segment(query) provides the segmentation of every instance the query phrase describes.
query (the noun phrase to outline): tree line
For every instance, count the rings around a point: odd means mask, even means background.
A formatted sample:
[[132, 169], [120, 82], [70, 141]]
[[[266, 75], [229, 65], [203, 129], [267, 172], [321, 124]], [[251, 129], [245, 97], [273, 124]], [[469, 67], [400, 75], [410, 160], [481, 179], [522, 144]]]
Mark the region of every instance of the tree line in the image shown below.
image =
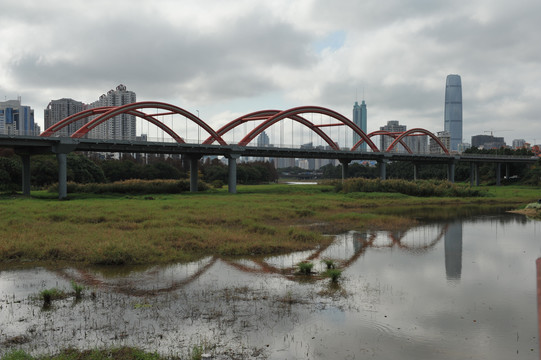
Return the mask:
[[[148, 155], [144, 158], [123, 154], [121, 159], [100, 159], [95, 153], [90, 155], [71, 153], [67, 157], [67, 173], [68, 181], [79, 183], [103, 183], [134, 179], [152, 180], [159, 179], [185, 179], [189, 177], [189, 161], [180, 156]], [[277, 181], [280, 175], [272, 162], [257, 161], [255, 162], [242, 162], [237, 165], [237, 183], [242, 184], [267, 183]], [[21, 174], [22, 164], [20, 158], [10, 149], [0, 149], [0, 191], [21, 191]], [[31, 157], [31, 183], [34, 188], [45, 188], [58, 182], [58, 163], [55, 155], [37, 155]], [[199, 163], [199, 178], [203, 181], [218, 187], [228, 183], [228, 166], [217, 159], [206, 158]], [[510, 179], [502, 179], [503, 183], [517, 182], [534, 185], [541, 185], [541, 161], [533, 165], [510, 163]], [[386, 165], [386, 176], [390, 179], [414, 180], [413, 165], [408, 162], [391, 162]], [[380, 172], [379, 166], [372, 166], [365, 163], [351, 163], [348, 167], [348, 178], [378, 179]], [[417, 179], [447, 179], [447, 164], [422, 164], [417, 167]], [[497, 150], [483, 150], [472, 148], [465, 151], [467, 153], [534, 156], [526, 149], [514, 150], [504, 148]], [[481, 183], [494, 184], [496, 180], [496, 164], [487, 163], [481, 165], [479, 171]], [[326, 179], [338, 179], [342, 177], [342, 166], [329, 164], [318, 169], [318, 177]], [[458, 163], [455, 169], [455, 182], [469, 182], [470, 168], [468, 163]], [[283, 169], [294, 176], [306, 171], [299, 168]]]
[[[70, 152], [67, 156], [67, 181], [83, 184], [92, 183], [103, 183], [134, 179], [150, 180], [163, 179], [187, 179], [190, 173], [189, 162], [180, 156], [166, 157], [162, 155], [149, 155], [144, 159], [123, 154], [121, 159], [100, 159], [94, 154], [88, 155]], [[0, 191], [20, 191], [22, 180], [22, 163], [19, 157], [10, 149], [0, 149]], [[34, 188], [46, 188], [58, 182], [58, 163], [55, 155], [36, 155], [31, 157], [31, 183]], [[253, 184], [276, 181], [279, 175], [271, 162], [256, 161], [258, 162], [242, 162], [237, 165], [237, 182], [241, 184]], [[198, 175], [201, 180], [217, 186], [228, 184], [228, 166], [217, 159], [207, 158], [199, 163]]]

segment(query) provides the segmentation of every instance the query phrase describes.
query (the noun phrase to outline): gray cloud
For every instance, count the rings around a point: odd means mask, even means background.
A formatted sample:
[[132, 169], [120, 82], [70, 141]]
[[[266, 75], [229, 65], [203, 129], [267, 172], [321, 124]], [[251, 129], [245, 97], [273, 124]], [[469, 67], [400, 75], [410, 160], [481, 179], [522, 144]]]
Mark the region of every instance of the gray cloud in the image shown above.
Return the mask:
[[[267, 96], [272, 107], [282, 107], [275, 100], [281, 98], [296, 105], [312, 104], [328, 106], [350, 117], [355, 91], [365, 90], [369, 111], [369, 127], [377, 128], [390, 119], [397, 119], [411, 126], [423, 125], [434, 131], [441, 130], [445, 76], [451, 73], [461, 74], [463, 82], [465, 132], [478, 132], [514, 118], [516, 126], [541, 135], [538, 99], [541, 94], [541, 49], [536, 36], [541, 30], [537, 17], [541, 4], [534, 0], [526, 0], [520, 5], [498, 0], [488, 3], [480, 1], [436, 2], [427, 0], [403, 1], [363, 1], [343, 0], [333, 3], [317, 0], [300, 3], [233, 1], [224, 6], [222, 2], [211, 0], [155, 3], [140, 1], [95, 2], [69, 1], [25, 2], [5, 0], [0, 15], [0, 34], [9, 50], [0, 54], [0, 80], [4, 97], [23, 93], [25, 99], [32, 99], [37, 115], [52, 98], [71, 97], [90, 102], [120, 82], [136, 92], [139, 99], [178, 102], [203, 109], [209, 102], [219, 113], [238, 108], [245, 101], [247, 110], [253, 110], [251, 101], [262, 102]], [[343, 34], [340, 43], [325, 44], [337, 33]]]

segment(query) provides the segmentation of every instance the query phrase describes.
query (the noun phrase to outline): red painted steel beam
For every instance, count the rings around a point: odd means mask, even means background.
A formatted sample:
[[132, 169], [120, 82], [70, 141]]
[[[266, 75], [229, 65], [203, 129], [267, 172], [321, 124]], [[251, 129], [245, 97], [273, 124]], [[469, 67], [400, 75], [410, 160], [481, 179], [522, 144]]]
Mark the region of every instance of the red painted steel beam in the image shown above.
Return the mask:
[[[342, 115], [330, 109], [316, 106], [304, 106], [302, 107], [297, 107], [282, 111], [272, 116], [254, 129], [241, 140], [237, 145], [245, 146], [251, 142], [254, 138], [267, 128], [276, 123], [287, 118], [291, 118], [293, 116], [304, 113], [317, 113], [330, 116], [348, 126], [362, 138], [363, 138], [374, 152], [379, 152], [379, 150], [376, 146], [358, 126], [353, 123], [353, 122]], [[318, 129], [315, 125], [312, 129]]]

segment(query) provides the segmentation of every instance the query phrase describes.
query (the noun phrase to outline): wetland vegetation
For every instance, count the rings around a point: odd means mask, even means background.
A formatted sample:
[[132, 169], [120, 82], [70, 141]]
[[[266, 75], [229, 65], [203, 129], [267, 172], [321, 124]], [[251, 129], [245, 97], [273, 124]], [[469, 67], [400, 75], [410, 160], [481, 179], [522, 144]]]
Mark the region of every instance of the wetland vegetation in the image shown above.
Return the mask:
[[[13, 195], [5, 195], [0, 198], [0, 238], [0, 260], [4, 265], [34, 262], [62, 262], [109, 265], [166, 263], [194, 260], [207, 255], [231, 256], [261, 254], [276, 254], [311, 249], [328, 243], [332, 239], [321, 234], [335, 234], [351, 230], [379, 229], [384, 230], [406, 228], [415, 224], [419, 218], [441, 217], [443, 212], [434, 213], [435, 209], [445, 208], [444, 214], [452, 218], [463, 211], [480, 211], [489, 207], [519, 208], [539, 198], [539, 188], [526, 186], [482, 187], [474, 189], [478, 196], [465, 197], [453, 196], [415, 196], [394, 192], [337, 192], [338, 182], [321, 185], [294, 186], [281, 184], [245, 186], [239, 185], [237, 194], [229, 194], [226, 189], [212, 189], [203, 193], [136, 195], [71, 193], [69, 201], [58, 201], [55, 194], [34, 191], [32, 199]], [[351, 183], [359, 180], [351, 179], [342, 186], [352, 188]], [[433, 187], [443, 187], [439, 182]]]

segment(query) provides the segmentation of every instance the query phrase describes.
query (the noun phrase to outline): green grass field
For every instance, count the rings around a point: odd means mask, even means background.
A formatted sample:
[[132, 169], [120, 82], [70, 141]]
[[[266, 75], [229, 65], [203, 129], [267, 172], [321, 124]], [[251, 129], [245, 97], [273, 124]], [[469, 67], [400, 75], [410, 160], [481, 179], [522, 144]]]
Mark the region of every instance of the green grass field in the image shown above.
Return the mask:
[[8, 195], [0, 196], [0, 263], [11, 264], [34, 262], [65, 262], [85, 264], [147, 264], [194, 260], [205, 255], [229, 256], [259, 254], [275, 254], [312, 248], [331, 240], [322, 233], [334, 234], [349, 230], [406, 228], [415, 224], [417, 218], [456, 216], [458, 212], [497, 206], [511, 206], [520, 207], [541, 197], [539, 188], [513, 186], [480, 188], [488, 195], [483, 197], [461, 198], [431, 197], [416, 197], [393, 193], [335, 193], [331, 185], [277, 185], [237, 186], [238, 194], [230, 194], [224, 189], [174, 195], [145, 195], [137, 196], [113, 195], [69, 194], [69, 200], [58, 201], [55, 194], [44, 192], [32, 192], [32, 198]]

